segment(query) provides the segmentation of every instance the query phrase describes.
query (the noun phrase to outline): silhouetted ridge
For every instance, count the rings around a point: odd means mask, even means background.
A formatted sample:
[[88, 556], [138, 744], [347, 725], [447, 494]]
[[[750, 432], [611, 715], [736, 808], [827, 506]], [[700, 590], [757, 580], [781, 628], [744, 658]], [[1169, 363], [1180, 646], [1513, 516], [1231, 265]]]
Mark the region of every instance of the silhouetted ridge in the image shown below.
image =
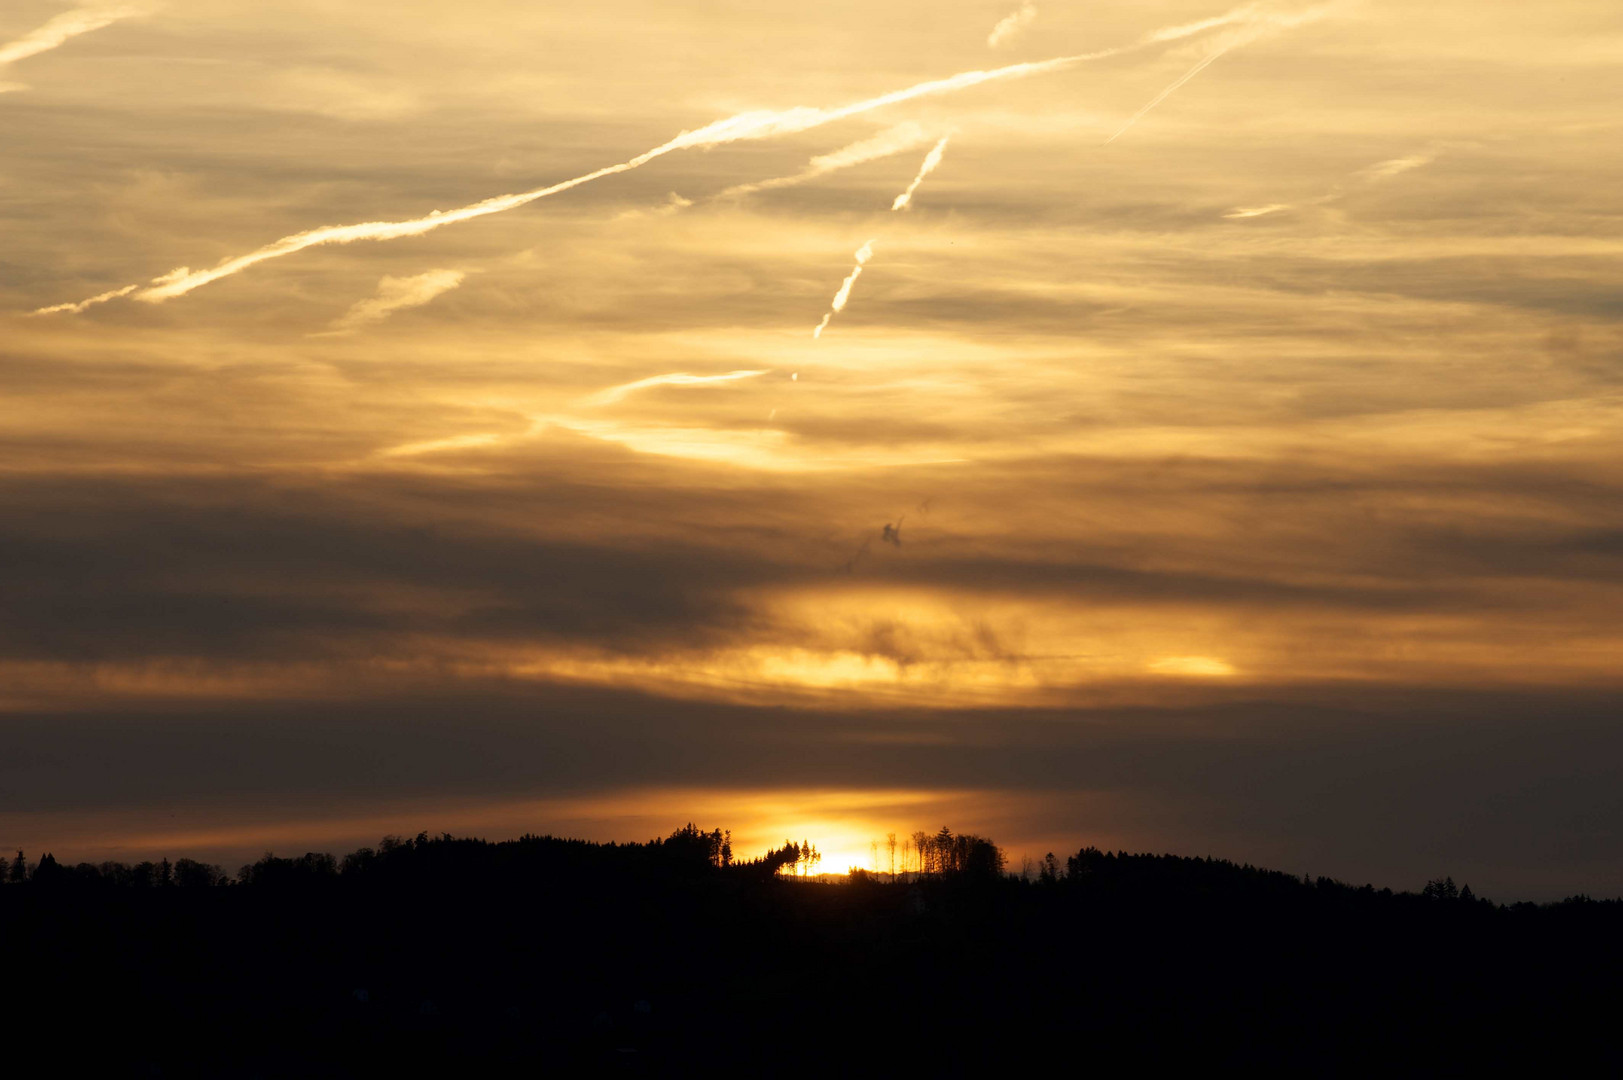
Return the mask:
[[1576, 897], [1557, 905], [1493, 905], [1443, 876], [1412, 893], [1306, 878], [1217, 859], [1082, 850], [1011, 875], [991, 840], [947, 831], [914, 834], [912, 869], [854, 873], [844, 886], [817, 882], [815, 844], [792, 841], [752, 862], [735, 859], [727, 832], [688, 825], [648, 842], [603, 844], [543, 835], [498, 842], [425, 833], [344, 855], [264, 856], [232, 877], [197, 861], [71, 866], [13, 858], [0, 891], [0, 923], [11, 972], [27, 973], [29, 991], [7, 1018], [18, 1032], [70, 1022], [99, 1034], [74, 1060], [83, 1070], [175, 1076], [340, 1076], [643, 1072], [653, 1075], [800, 1071], [783, 1053], [824, 1032], [847, 1073], [893, 1059], [900, 1041], [908, 1070], [944, 1075], [1006, 1070], [1022, 1056], [1045, 1062], [1061, 1047], [1099, 1069], [1457, 1070], [1465, 1063], [1550, 1071], [1555, 1050], [1616, 1064], [1617, 1045], [1592, 1017], [1616, 1010], [1623, 959], [1623, 903]]

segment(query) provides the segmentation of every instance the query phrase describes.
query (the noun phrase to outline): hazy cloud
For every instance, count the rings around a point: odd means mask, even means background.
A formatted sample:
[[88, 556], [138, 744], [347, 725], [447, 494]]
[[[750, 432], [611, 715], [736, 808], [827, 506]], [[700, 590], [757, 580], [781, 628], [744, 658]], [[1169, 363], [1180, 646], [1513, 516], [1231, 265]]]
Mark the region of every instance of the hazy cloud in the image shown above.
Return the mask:
[[150, 13], [150, 7], [131, 5], [102, 5], [84, 6], [59, 14], [29, 33], [8, 43], [0, 44], [0, 68], [58, 47], [77, 36], [97, 30], [123, 19]]
[[1028, 0], [1022, 6], [999, 21], [994, 27], [987, 39], [987, 46], [997, 48], [1009, 43], [1034, 22], [1038, 14], [1036, 6]]
[[398, 221], [322, 227], [290, 235], [247, 254], [227, 259], [207, 271], [180, 267], [158, 277], [131, 295], [138, 300], [157, 304], [267, 261], [318, 246], [419, 236], [445, 226], [511, 210], [608, 176], [628, 172], [676, 151], [793, 134], [919, 98], [954, 92], [994, 81], [1028, 77], [1202, 33], [1219, 26], [1256, 20], [1255, 7], [1247, 5], [1215, 18], [1152, 32], [1133, 45], [980, 71], [971, 71], [924, 82], [834, 109], [802, 107], [781, 111], [759, 110], [740, 113], [697, 129], [683, 132], [667, 142], [623, 162], [601, 168], [555, 184], [525, 192], [494, 197], [450, 211], [432, 211], [426, 216]]
[[467, 275], [464, 271], [448, 269], [434, 269], [414, 276], [399, 278], [386, 276], [380, 280], [376, 296], [356, 303], [333, 324], [334, 332], [347, 333], [386, 319], [396, 311], [424, 305], [446, 292], [458, 288]]

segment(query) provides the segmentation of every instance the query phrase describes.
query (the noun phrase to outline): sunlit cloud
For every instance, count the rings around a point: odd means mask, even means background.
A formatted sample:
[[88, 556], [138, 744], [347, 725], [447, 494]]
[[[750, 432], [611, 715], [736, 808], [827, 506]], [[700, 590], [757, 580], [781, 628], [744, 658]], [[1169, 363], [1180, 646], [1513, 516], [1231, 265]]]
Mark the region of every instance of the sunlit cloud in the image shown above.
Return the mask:
[[1132, 44], [1098, 51], [957, 74], [924, 82], [835, 108], [798, 107], [780, 111], [754, 109], [681, 134], [660, 145], [617, 164], [606, 166], [564, 181], [525, 192], [496, 196], [446, 212], [437, 210], [418, 218], [322, 227], [292, 234], [244, 255], [228, 258], [208, 270], [180, 267], [156, 278], [130, 295], [136, 300], [158, 304], [270, 260], [320, 246], [420, 236], [442, 227], [512, 210], [605, 177], [631, 171], [673, 152], [799, 133], [897, 104], [958, 91], [996, 81], [1022, 78], [1067, 69], [1082, 63], [1122, 55], [1168, 41], [1194, 36], [1220, 26], [1250, 22], [1259, 18], [1255, 5], [1245, 5], [1220, 16], [1151, 32]]
[[1158, 659], [1148, 665], [1150, 670], [1159, 674], [1181, 676], [1206, 677], [1226, 677], [1236, 673], [1236, 669], [1230, 664], [1222, 659], [1206, 656], [1178, 656]]
[[[0, 45], [0, 68], [59, 47], [75, 37], [103, 28], [121, 20], [150, 13], [150, 7], [133, 5], [87, 5], [59, 14], [29, 33], [11, 42]], [[17, 84], [11, 84], [3, 89], [18, 89]]]
[[1256, 207], [1240, 207], [1226, 213], [1222, 216], [1232, 219], [1245, 219], [1266, 216], [1290, 209], [1292, 204], [1277, 203]]
[[987, 46], [997, 48], [1009, 43], [1033, 23], [1038, 13], [1036, 6], [1028, 0], [1022, 6], [999, 21], [994, 27], [987, 39]]
[[333, 324], [334, 333], [349, 333], [386, 319], [396, 311], [425, 305], [444, 293], [460, 286], [466, 275], [464, 271], [448, 269], [436, 269], [409, 277], [385, 277], [380, 280], [376, 296], [358, 302]]

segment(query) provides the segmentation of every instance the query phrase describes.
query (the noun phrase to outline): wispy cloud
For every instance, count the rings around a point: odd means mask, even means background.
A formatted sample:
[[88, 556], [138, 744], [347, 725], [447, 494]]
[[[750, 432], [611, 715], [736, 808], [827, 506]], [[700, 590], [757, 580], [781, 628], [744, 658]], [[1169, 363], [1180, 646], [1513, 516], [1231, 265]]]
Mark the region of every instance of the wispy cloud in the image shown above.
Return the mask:
[[1126, 46], [985, 70], [966, 71], [941, 79], [931, 80], [835, 108], [798, 107], [780, 111], [758, 110], [741, 113], [687, 132], [631, 158], [546, 187], [493, 197], [450, 211], [435, 211], [418, 218], [319, 227], [285, 237], [246, 254], [226, 259], [205, 271], [181, 267], [155, 278], [130, 295], [135, 299], [154, 304], [170, 300], [263, 262], [322, 245], [388, 240], [421, 235], [445, 226], [514, 209], [608, 176], [628, 172], [672, 152], [798, 133], [897, 104], [931, 96], [955, 92], [983, 84], [1063, 70], [1082, 63], [1117, 56], [1226, 25], [1243, 23], [1258, 17], [1255, 5], [1246, 5], [1216, 17], [1184, 25], [1159, 29]]
[[1279, 204], [1275, 203], [1257, 207], [1239, 207], [1224, 214], [1224, 218], [1235, 219], [1245, 219], [1265, 216], [1290, 209], [1293, 204]]
[[719, 198], [735, 197], [762, 191], [798, 185], [837, 171], [918, 147], [929, 141], [930, 136], [918, 122], [908, 121], [826, 154], [813, 157], [802, 171], [794, 174], [730, 187], [720, 193]]
[[[59, 14], [20, 38], [0, 46], [0, 68], [58, 47], [77, 36], [97, 30], [124, 19], [149, 13], [150, 8], [131, 5], [88, 5]], [[0, 91], [19, 89], [17, 84], [0, 85]]]
[[460, 286], [466, 275], [464, 271], [447, 269], [436, 269], [409, 277], [383, 277], [379, 283], [377, 295], [357, 303], [332, 325], [335, 333], [349, 333], [367, 325], [382, 321], [397, 311], [427, 304], [440, 295]]
[[695, 375], [678, 372], [650, 377], [609, 388], [587, 398], [584, 403], [590, 405], [602, 405], [615, 403], [638, 391], [658, 386], [684, 386], [709, 385], [758, 377], [767, 374], [767, 370], [736, 370], [716, 375]]
[[1008, 43], [1028, 27], [1037, 18], [1037, 7], [1028, 0], [1022, 6], [999, 21], [988, 36], [987, 46], [997, 48]]
[[1397, 176], [1409, 171], [1429, 165], [1437, 159], [1438, 154], [1434, 152], [1427, 152], [1384, 161], [1368, 167], [1358, 175], [1367, 182], [1380, 182]]
[[893, 202], [891, 209], [897, 211], [909, 208], [913, 196], [928, 175], [939, 166], [943, 158], [945, 149], [949, 141], [949, 137], [944, 137], [939, 140], [926, 157], [914, 179], [904, 191]]

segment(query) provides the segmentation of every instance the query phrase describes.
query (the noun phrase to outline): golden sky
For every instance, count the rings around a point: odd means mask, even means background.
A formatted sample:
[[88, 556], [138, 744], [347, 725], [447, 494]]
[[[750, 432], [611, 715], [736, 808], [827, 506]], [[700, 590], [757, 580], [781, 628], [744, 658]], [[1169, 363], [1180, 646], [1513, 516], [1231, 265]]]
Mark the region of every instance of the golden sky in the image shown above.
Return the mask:
[[1623, 10], [1594, 2], [1201, 2], [562, 3], [175, 0], [87, 5], [10, 0], [0, 17], [0, 842], [71, 859], [355, 846], [385, 831], [566, 831], [627, 839], [703, 817], [763, 846], [793, 832], [865, 865], [868, 836], [949, 826], [989, 833], [1018, 857], [1090, 843], [1223, 856], [1400, 887], [1448, 872], [1493, 895], [1620, 891], [1623, 679], [1623, 206], [1619, 202]]

